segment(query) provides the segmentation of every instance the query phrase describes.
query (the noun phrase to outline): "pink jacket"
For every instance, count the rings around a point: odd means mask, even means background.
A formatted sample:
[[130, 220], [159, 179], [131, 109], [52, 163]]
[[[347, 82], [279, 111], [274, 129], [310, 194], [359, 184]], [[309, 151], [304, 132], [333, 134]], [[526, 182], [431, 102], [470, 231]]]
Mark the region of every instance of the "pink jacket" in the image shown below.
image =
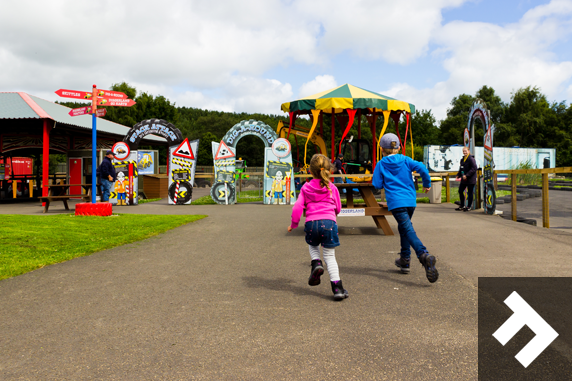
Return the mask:
[[329, 189], [326, 187], [320, 187], [320, 179], [313, 179], [308, 183], [304, 184], [297, 200], [293, 207], [291, 228], [297, 228], [304, 209], [306, 209], [306, 222], [318, 220], [331, 220], [336, 221], [336, 217], [340, 212], [341, 208], [341, 204], [339, 192], [336, 186], [332, 182]]

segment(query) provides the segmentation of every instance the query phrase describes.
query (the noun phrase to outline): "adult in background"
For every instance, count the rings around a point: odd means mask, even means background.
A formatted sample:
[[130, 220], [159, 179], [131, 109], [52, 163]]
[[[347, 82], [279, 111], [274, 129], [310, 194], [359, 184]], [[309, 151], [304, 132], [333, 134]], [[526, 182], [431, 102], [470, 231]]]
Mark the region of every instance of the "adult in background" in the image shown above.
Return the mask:
[[[343, 154], [339, 153], [333, 163], [334, 167], [333, 175], [334, 174], [339, 175], [343, 174], [342, 168], [342, 164]], [[334, 177], [334, 183], [343, 183], [342, 178], [340, 177]]]
[[99, 175], [101, 180], [102, 202], [108, 202], [112, 185], [116, 178], [116, 172], [114, 167], [111, 161], [115, 155], [111, 150], [107, 150], [104, 158], [98, 169]]
[[[457, 211], [469, 211], [473, 201], [473, 191], [477, 176], [477, 165], [474, 156], [470, 155], [470, 151], [467, 147], [463, 147], [463, 157], [460, 162], [460, 167], [457, 176], [457, 181], [460, 180], [459, 192], [460, 202], [459, 208], [454, 209]], [[467, 189], [468, 195], [467, 199], [469, 207], [465, 207], [465, 203], [464, 190]]]

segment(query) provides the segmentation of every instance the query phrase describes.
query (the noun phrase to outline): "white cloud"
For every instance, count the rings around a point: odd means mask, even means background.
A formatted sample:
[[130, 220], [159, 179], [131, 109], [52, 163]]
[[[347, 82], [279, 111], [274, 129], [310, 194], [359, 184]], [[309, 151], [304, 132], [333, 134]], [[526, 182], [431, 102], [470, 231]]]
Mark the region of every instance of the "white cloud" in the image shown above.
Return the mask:
[[338, 85], [334, 77], [330, 75], [324, 75], [320, 76], [316, 76], [314, 80], [305, 83], [300, 87], [299, 94], [298, 98], [302, 98], [308, 96], [327, 90], [337, 87]]
[[405, 99], [423, 109], [432, 109], [437, 121], [445, 118], [447, 109], [452, 98], [463, 93], [474, 95], [477, 90], [485, 85], [492, 87], [503, 100], [509, 101], [512, 92], [525, 86], [538, 86], [550, 100], [563, 93], [572, 76], [572, 61], [558, 62], [551, 51], [552, 45], [560, 40], [566, 40], [572, 33], [572, 3], [568, 1], [554, 1], [549, 4], [537, 7], [527, 12], [519, 22], [502, 26], [486, 23], [454, 21], [445, 25], [434, 33], [433, 41], [440, 47], [434, 52], [435, 57], [443, 58], [443, 66], [449, 73], [449, 79], [436, 83], [433, 88], [417, 89], [407, 84], [396, 84], [384, 93]]

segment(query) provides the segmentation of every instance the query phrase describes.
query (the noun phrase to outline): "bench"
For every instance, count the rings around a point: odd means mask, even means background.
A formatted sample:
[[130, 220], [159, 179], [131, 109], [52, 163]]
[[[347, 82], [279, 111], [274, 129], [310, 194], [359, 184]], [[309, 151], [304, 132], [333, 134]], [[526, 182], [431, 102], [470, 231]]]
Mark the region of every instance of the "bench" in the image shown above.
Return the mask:
[[50, 204], [51, 201], [62, 201], [64, 204], [66, 210], [70, 210], [67, 201], [71, 198], [82, 198], [84, 202], [89, 202], [91, 199], [91, 195], [82, 194], [80, 195], [69, 195], [51, 196], [47, 196], [39, 197], [39, 199], [44, 205], [43, 213], [46, 213], [48, 211]]

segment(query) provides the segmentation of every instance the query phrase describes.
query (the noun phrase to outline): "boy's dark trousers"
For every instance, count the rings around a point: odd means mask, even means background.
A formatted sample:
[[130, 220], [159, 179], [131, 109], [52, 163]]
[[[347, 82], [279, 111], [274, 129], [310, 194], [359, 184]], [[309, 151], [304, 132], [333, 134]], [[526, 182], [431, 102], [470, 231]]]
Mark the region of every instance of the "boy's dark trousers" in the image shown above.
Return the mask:
[[404, 207], [391, 210], [392, 213], [397, 222], [401, 240], [401, 251], [400, 256], [405, 259], [409, 260], [411, 253], [410, 247], [412, 246], [418, 258], [424, 253], [427, 253], [427, 249], [419, 239], [412, 225], [411, 219], [416, 207]]

